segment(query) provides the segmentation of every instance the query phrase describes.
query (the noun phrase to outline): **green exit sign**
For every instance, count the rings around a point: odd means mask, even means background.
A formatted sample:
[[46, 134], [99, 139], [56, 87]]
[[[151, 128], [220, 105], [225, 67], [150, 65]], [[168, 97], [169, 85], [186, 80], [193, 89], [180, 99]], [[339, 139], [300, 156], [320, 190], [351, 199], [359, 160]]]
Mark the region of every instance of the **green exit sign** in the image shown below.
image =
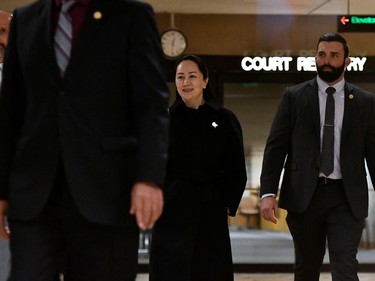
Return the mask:
[[337, 16], [337, 31], [340, 32], [375, 32], [375, 16], [373, 15], [345, 15], [343, 16]]

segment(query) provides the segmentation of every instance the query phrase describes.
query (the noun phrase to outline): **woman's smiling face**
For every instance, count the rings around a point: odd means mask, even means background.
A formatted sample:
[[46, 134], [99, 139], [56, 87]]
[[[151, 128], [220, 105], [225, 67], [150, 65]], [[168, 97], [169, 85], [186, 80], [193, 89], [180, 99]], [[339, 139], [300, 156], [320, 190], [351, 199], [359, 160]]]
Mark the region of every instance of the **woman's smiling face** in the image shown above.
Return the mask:
[[197, 108], [204, 103], [203, 94], [203, 89], [207, 86], [208, 79], [205, 80], [196, 63], [190, 60], [185, 60], [178, 64], [176, 71], [175, 81], [178, 92], [185, 104], [189, 107]]

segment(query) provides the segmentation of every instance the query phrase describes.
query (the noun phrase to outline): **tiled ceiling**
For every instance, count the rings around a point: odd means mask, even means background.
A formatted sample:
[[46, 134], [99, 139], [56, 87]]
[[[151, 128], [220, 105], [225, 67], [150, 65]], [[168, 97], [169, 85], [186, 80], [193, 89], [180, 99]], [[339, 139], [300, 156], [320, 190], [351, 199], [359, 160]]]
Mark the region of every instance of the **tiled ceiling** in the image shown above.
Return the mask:
[[[360, 15], [375, 14], [375, 0], [142, 0], [151, 4], [154, 8], [156, 12], [181, 13], [232, 14], [295, 14], [306, 15], [310, 14], [314, 15], [323, 14], [335, 14], [339, 15], [344, 14]], [[8, 10], [12, 10], [17, 7], [35, 1], [33, 0], [0, 0], [0, 9]]]

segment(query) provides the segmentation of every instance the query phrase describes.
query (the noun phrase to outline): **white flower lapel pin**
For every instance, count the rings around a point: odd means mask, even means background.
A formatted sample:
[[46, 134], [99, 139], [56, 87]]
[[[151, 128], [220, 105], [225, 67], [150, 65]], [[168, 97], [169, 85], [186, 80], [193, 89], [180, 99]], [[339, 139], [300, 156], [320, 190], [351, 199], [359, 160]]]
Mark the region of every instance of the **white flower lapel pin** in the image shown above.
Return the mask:
[[213, 123], [212, 121], [212, 126], [215, 128], [219, 127], [218, 126], [218, 124], [214, 121]]

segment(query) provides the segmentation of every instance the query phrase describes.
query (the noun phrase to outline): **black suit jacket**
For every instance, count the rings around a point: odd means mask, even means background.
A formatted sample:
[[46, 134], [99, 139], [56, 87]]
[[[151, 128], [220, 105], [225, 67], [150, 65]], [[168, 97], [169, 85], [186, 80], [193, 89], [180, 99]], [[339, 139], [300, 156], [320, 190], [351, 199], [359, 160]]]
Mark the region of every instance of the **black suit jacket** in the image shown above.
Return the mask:
[[[91, 0], [84, 23], [77, 41], [73, 47], [69, 65], [63, 79], [60, 78], [54, 51], [51, 13], [53, 0], [40, 0], [28, 6], [16, 10], [12, 20], [9, 45], [6, 54], [0, 105], [0, 198], [9, 200], [9, 218], [27, 220], [35, 217], [41, 212], [49, 196], [60, 160], [64, 165], [67, 181], [74, 199], [83, 215], [93, 222], [108, 224], [127, 224], [131, 219], [129, 215], [130, 190], [134, 181], [147, 181], [163, 184], [166, 157], [168, 118], [167, 108], [169, 95], [164, 75], [163, 59], [153, 13], [150, 6], [137, 1], [117, 0]], [[96, 20], [92, 14], [99, 10], [102, 17]]]
[[[271, 193], [277, 194], [281, 172], [284, 166], [284, 173], [280, 193], [280, 207], [289, 211], [302, 212], [307, 208], [314, 193], [320, 170], [320, 118], [317, 81], [314, 79], [286, 89], [273, 122], [265, 150], [262, 170], [260, 195]], [[365, 159], [372, 179], [375, 179], [375, 95], [365, 91], [351, 84], [345, 83], [345, 96], [344, 113], [341, 136], [340, 157], [344, 190], [353, 214], [358, 219], [365, 218], [368, 213], [368, 187], [366, 178]]]

